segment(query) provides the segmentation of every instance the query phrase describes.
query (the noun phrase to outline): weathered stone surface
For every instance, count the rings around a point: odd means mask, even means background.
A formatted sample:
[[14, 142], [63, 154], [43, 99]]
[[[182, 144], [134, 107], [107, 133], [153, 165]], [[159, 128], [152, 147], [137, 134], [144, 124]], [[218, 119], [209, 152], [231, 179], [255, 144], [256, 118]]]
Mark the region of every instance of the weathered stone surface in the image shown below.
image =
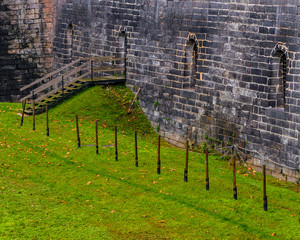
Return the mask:
[[[261, 1], [253, 0], [239, 1], [225, 0], [221, 1], [203, 0], [192, 1], [184, 0], [85, 0], [72, 0], [14, 1], [13, 5], [7, 1], [0, 0], [1, 22], [0, 27], [1, 45], [0, 69], [2, 76], [0, 97], [17, 95], [20, 85], [30, 81], [31, 76], [36, 76], [49, 69], [53, 52], [53, 69], [57, 68], [79, 57], [102, 55], [127, 56], [126, 69], [127, 85], [134, 91], [141, 86], [140, 104], [154, 126], [159, 126], [161, 134], [174, 144], [181, 145], [188, 137], [197, 144], [210, 138], [214, 145], [235, 143], [246, 149], [261, 164], [256, 154], [249, 151], [256, 151], [271, 161], [267, 166], [275, 171], [281, 165], [286, 166], [285, 174], [296, 179], [299, 175], [299, 156], [300, 137], [299, 133], [300, 109], [300, 33], [299, 0], [280, 0]], [[197, 69], [194, 78], [195, 86], [190, 89], [191, 73], [193, 68]], [[189, 60], [192, 55], [197, 57], [194, 62]], [[197, 44], [196, 48], [189, 48], [193, 43]], [[4, 12], [13, 13], [8, 17]], [[22, 80], [17, 84], [15, 79]]]
[[43, 75], [51, 69], [52, 59], [52, 47], [54, 15], [55, 11], [52, 4], [52, 0], [34, 0], [18, 1], [0, 0], [0, 83], [0, 101], [15, 101], [19, 99], [20, 95], [19, 89], [23, 86], [33, 81], [38, 77]]

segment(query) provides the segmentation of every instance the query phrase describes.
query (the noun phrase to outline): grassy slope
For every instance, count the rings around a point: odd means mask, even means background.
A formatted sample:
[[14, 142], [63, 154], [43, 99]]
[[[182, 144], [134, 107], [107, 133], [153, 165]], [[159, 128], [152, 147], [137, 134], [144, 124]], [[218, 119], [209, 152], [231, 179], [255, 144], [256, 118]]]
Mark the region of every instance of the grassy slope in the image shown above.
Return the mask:
[[[129, 116], [125, 114], [133, 95], [124, 86], [108, 87], [96, 87], [88, 89], [50, 111], [50, 137], [45, 137], [45, 114], [37, 116], [37, 131], [32, 131], [31, 117], [26, 117], [23, 128], [19, 126], [20, 116], [16, 115], [21, 104], [0, 103], [0, 239], [89, 239], [254, 239], [296, 239], [300, 236], [299, 225], [299, 196], [294, 185], [281, 182], [270, 177], [268, 183], [269, 212], [264, 212], [262, 208], [262, 187], [260, 174], [240, 167], [237, 176], [239, 198], [236, 202], [232, 197], [232, 177], [229, 164], [214, 157], [210, 157], [211, 191], [205, 191], [204, 155], [196, 153], [190, 153], [189, 183], [183, 183], [184, 151], [171, 146], [164, 142], [161, 155], [163, 168], [161, 176], [156, 174], [156, 135], [140, 110], [136, 108], [133, 114]], [[119, 128], [119, 162], [114, 161], [114, 148], [101, 146], [113, 144], [113, 127], [116, 123]], [[86, 146], [94, 143], [94, 119], [99, 119], [100, 143], [100, 155], [95, 155], [95, 148]], [[137, 169], [134, 165], [133, 134], [134, 129], [139, 129], [139, 155], [140, 165]], [[79, 115], [83, 148], [77, 149], [75, 125], [75, 114]]]

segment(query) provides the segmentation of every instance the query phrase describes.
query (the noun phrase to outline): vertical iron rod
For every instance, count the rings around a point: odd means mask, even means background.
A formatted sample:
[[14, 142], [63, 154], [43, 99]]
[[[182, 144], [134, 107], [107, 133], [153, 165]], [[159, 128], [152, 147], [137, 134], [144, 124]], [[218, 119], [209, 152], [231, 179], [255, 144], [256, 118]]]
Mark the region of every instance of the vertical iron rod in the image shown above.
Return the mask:
[[117, 132], [117, 126], [115, 126], [115, 160], [118, 161], [118, 147]]
[[23, 102], [22, 109], [21, 125], [20, 123], [21, 127], [23, 124], [25, 111], [26, 105], [26, 98]]
[[33, 111], [33, 129], [35, 132], [35, 102], [33, 99], [32, 103]]
[[48, 110], [48, 106], [46, 106], [46, 130], [47, 134], [46, 132], [47, 137], [49, 137], [49, 119]]
[[96, 120], [95, 127], [96, 141], [96, 153], [98, 156], [99, 152], [98, 137], [98, 120]]
[[205, 151], [206, 155], [206, 159], [205, 163], [206, 167], [206, 190], [209, 190], [209, 171], [208, 156], [208, 148], [206, 148]]
[[91, 79], [92, 83], [94, 79], [93, 76], [93, 60], [91, 60]]
[[159, 134], [158, 139], [158, 152], [157, 167], [157, 174], [161, 174], [161, 166], [160, 151], [160, 140], [161, 138]]
[[187, 182], [188, 180], [188, 154], [189, 150], [188, 147], [189, 149], [188, 139], [186, 142], [186, 159], [185, 163], [184, 178], [184, 182]]
[[264, 164], [263, 166], [263, 195], [264, 207], [264, 211], [267, 211], [268, 209], [267, 199], [266, 190], [266, 169]]
[[79, 129], [78, 119], [78, 115], [76, 115], [76, 122], [77, 134], [78, 148], [82, 147], [81, 146], [80, 138]]
[[237, 193], [236, 178], [236, 157], [234, 154], [233, 159], [233, 195], [235, 200], [237, 200]]
[[137, 168], [138, 166], [138, 150], [137, 135], [137, 131], [135, 131], [135, 164]]
[[62, 82], [61, 80], [62, 88], [62, 95], [64, 95], [64, 76], [62, 76]]

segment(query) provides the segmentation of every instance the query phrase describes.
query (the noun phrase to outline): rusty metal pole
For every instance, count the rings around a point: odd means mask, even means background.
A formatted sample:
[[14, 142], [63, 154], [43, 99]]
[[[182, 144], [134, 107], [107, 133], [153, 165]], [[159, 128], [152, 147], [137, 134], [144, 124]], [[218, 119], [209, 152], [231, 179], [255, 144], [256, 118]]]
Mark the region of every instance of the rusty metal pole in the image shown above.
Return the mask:
[[157, 174], [161, 174], [161, 166], [160, 151], [160, 140], [161, 138], [159, 134], [158, 139], [158, 152], [157, 167]]
[[77, 114], [76, 116], [76, 124], [77, 134], [78, 148], [82, 147], [81, 146], [80, 136], [79, 131], [78, 116]]
[[137, 168], [138, 166], [138, 151], [137, 136], [137, 131], [135, 131], [135, 164]]
[[33, 131], [35, 131], [35, 102], [33, 99], [32, 103], [33, 113]]
[[92, 84], [94, 82], [94, 78], [93, 67], [93, 60], [91, 60], [91, 78]]
[[209, 190], [209, 172], [208, 157], [208, 150], [206, 147], [205, 151], [206, 155], [206, 159], [205, 163], [206, 167], [206, 190]]
[[237, 193], [236, 178], [236, 157], [234, 154], [233, 159], [233, 195], [235, 200], [237, 200]]
[[115, 126], [115, 160], [118, 161], [118, 147], [117, 132], [117, 126]]
[[46, 134], [48, 138], [49, 136], [49, 119], [48, 110], [48, 106], [46, 106]]
[[97, 119], [95, 123], [95, 127], [96, 141], [96, 153], [98, 156], [99, 152], [98, 137], [98, 121]]
[[62, 95], [64, 95], [64, 76], [62, 76], [61, 84], [62, 86]]
[[22, 109], [22, 114], [20, 127], [21, 126], [23, 125], [25, 110], [26, 106], [26, 98], [23, 102]]
[[268, 209], [267, 201], [266, 188], [266, 169], [264, 164], [263, 166], [263, 195], [264, 207], [264, 211], [267, 211]]
[[189, 150], [188, 147], [189, 149], [188, 139], [186, 142], [186, 159], [185, 163], [184, 178], [184, 182], [187, 182], [188, 180], [188, 154]]

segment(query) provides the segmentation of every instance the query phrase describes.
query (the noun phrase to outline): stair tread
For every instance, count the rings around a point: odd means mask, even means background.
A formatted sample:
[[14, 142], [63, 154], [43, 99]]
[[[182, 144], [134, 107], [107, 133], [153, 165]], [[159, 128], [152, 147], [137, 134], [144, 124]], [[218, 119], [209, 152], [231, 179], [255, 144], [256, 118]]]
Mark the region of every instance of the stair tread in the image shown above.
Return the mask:
[[46, 97], [42, 99], [45, 101], [50, 101], [51, 102], [56, 100], [52, 98], [48, 98]]
[[76, 87], [65, 87], [65, 89], [72, 90], [74, 90], [78, 88]]
[[83, 86], [83, 84], [81, 83], [73, 83], [70, 85]]
[[61, 96], [61, 94], [52, 94], [49, 96], [56, 98], [60, 98]]

